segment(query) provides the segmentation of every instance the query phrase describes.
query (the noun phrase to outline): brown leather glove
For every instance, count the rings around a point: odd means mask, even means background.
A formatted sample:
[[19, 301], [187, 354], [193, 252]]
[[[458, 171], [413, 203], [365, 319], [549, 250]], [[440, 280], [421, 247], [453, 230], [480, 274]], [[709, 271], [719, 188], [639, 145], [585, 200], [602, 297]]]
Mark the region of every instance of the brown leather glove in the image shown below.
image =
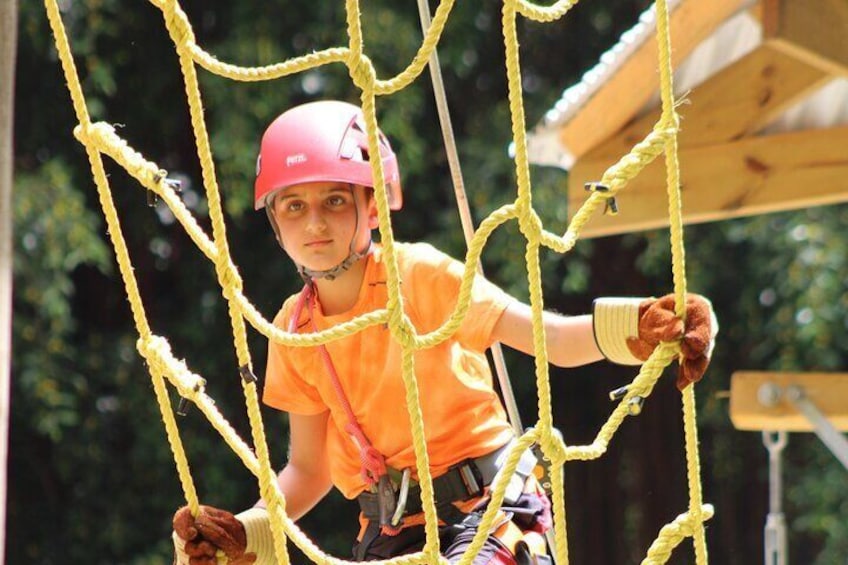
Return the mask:
[[672, 293], [657, 299], [648, 299], [639, 304], [638, 338], [627, 338], [627, 345], [632, 354], [643, 361], [647, 359], [660, 342], [681, 340], [681, 362], [676, 383], [678, 389], [682, 391], [690, 384], [700, 380], [708, 367], [713, 344], [718, 328], [711, 304], [706, 298], [696, 294], [688, 294], [686, 298], [686, 319], [685, 328], [682, 320], [675, 313], [675, 298]]
[[197, 517], [193, 516], [187, 506], [179, 509], [175, 514], [173, 520], [174, 533], [185, 542], [182, 550], [187, 557], [189, 565], [217, 565], [216, 553], [219, 549], [227, 556], [227, 565], [244, 565], [253, 564], [256, 560], [255, 553], [246, 553], [247, 537], [244, 525], [232, 513], [212, 507], [201, 505]]

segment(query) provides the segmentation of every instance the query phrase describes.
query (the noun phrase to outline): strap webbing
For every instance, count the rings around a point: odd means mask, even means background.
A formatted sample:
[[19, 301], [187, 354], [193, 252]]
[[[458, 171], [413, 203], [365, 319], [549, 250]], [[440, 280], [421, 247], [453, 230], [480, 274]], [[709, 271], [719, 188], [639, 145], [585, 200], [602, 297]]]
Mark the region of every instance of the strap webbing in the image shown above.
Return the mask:
[[[384, 456], [373, 446], [358, 423], [349, 401], [342, 386], [330, 354], [324, 344], [318, 344], [318, 349], [338, 399], [344, 410], [348, 420], [345, 429], [359, 449], [362, 477], [370, 487], [378, 483], [380, 477], [386, 474], [387, 470]], [[307, 305], [313, 332], [319, 333], [314, 317], [314, 299], [315, 291], [313, 285], [307, 283], [301, 292], [290, 322], [289, 331], [294, 333], [297, 329], [297, 324], [304, 305]]]

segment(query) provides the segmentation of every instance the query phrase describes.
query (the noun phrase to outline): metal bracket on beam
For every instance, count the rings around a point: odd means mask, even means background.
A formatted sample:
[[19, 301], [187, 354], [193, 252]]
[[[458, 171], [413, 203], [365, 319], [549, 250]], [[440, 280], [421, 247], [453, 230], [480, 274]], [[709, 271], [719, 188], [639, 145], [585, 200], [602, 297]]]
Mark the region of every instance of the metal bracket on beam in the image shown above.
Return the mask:
[[787, 555], [787, 542], [785, 517], [782, 510], [783, 485], [782, 480], [782, 453], [788, 440], [786, 431], [762, 431], [763, 442], [769, 453], [769, 511], [764, 529], [764, 535], [765, 565], [786, 565]]
[[[762, 431], [763, 442], [769, 453], [769, 512], [764, 530], [765, 565], [785, 565], [787, 558], [787, 546], [785, 518], [782, 509], [782, 453], [787, 443], [787, 431]], [[833, 425], [799, 385], [789, 385], [784, 388], [773, 382], [766, 382], [757, 389], [757, 400], [764, 406], [774, 408], [784, 400], [789, 403], [813, 425], [813, 431], [848, 471], [848, 439]]]
[[784, 392], [786, 399], [814, 425], [814, 431], [821, 441], [825, 444], [844, 467], [848, 470], [848, 439], [838, 430], [832, 424], [805, 393], [802, 387], [795, 385], [789, 385]]

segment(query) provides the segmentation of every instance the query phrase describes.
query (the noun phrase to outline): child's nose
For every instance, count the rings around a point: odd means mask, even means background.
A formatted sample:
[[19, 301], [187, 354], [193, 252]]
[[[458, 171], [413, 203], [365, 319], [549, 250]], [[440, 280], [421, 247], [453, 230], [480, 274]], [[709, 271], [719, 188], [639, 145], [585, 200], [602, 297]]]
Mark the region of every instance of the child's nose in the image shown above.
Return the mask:
[[313, 209], [309, 211], [307, 227], [310, 231], [317, 232], [323, 232], [327, 227], [327, 223], [324, 213], [319, 209]]

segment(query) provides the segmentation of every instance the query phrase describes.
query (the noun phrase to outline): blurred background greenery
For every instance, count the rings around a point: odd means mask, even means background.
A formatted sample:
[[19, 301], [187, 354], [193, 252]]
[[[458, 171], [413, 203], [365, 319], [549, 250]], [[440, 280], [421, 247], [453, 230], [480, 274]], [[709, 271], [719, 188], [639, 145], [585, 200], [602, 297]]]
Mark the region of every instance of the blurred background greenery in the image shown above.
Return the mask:
[[[72, 136], [75, 119], [42, 4], [21, 1], [15, 113], [14, 300], [11, 425], [6, 559], [9, 564], [170, 564], [170, 517], [184, 499], [145, 367], [135, 350], [136, 334], [108, 240], [84, 151]], [[732, 372], [740, 369], [818, 371], [844, 370], [848, 356], [848, 237], [848, 207], [844, 204], [686, 228], [689, 289], [711, 296], [723, 327], [712, 367], [698, 387], [703, 495], [717, 510], [706, 528], [712, 563], [732, 565], [761, 562], [767, 501], [767, 456], [759, 434], [736, 431], [729, 422], [726, 392]], [[101, 0], [62, 1], [61, 5], [92, 118], [115, 124], [130, 145], [183, 181], [183, 199], [206, 228], [205, 201], [178, 63], [159, 10], [151, 4]], [[641, 416], [626, 422], [602, 460], [566, 466], [566, 492], [571, 562], [585, 564], [638, 564], [661, 527], [687, 508], [687, 491], [679, 396], [668, 376], [660, 382]], [[168, 337], [176, 354], [207, 379], [209, 393], [243, 438], [249, 436], [227, 313], [211, 267], [164, 207], [148, 208], [144, 189], [107, 159], [111, 185], [153, 330]], [[300, 282], [275, 243], [263, 215], [251, 211], [252, 179], [260, 132], [275, 115], [293, 104], [319, 98], [358, 100], [344, 66], [336, 65], [267, 83], [233, 83], [200, 71], [207, 122], [226, 210], [231, 250], [250, 298], [268, 318]], [[439, 50], [470, 202], [477, 221], [515, 196], [513, 165], [507, 153], [510, 132], [499, 2], [460, 2], [454, 8]], [[400, 155], [406, 207], [392, 218], [398, 240], [427, 240], [462, 258], [465, 249], [429, 80], [425, 75], [410, 88], [378, 103], [379, 120]], [[183, 2], [200, 44], [222, 61], [260, 66], [347, 42], [343, 2], [232, 2], [208, 0]], [[581, 4], [557, 24], [519, 23], [526, 117], [531, 125], [630, 27], [649, 3], [645, 0], [608, 0]], [[585, 313], [596, 295], [657, 295], [672, 289], [667, 233], [660, 231], [582, 241], [569, 255], [543, 254], [545, 307], [568, 313]], [[848, 485], [844, 469], [812, 434], [792, 434], [785, 455], [786, 508], [791, 563], [834, 564], [848, 556]], [[196, 409], [179, 421], [202, 501], [238, 511], [254, 502], [257, 484]], [[630, 380], [634, 372], [600, 363], [583, 369], [551, 371], [556, 423], [570, 444], [590, 442], [612, 409], [606, 393]], [[362, 7], [366, 50], [382, 78], [400, 71], [413, 56], [421, 38], [415, 3], [375, 0]], [[355, 530], [356, 505], [334, 494], [301, 524], [323, 549], [346, 559]], [[511, 224], [495, 232], [483, 255], [487, 275], [517, 295], [526, 298], [526, 275], [517, 226]], [[551, 232], [565, 231], [565, 172], [534, 167], [534, 204]], [[531, 358], [506, 352], [524, 422], [536, 421], [536, 401]], [[267, 408], [264, 414], [275, 466], [284, 463], [287, 418]], [[255, 366], [264, 366], [265, 338], [250, 335]], [[672, 555], [671, 564], [694, 561], [686, 542]]]

